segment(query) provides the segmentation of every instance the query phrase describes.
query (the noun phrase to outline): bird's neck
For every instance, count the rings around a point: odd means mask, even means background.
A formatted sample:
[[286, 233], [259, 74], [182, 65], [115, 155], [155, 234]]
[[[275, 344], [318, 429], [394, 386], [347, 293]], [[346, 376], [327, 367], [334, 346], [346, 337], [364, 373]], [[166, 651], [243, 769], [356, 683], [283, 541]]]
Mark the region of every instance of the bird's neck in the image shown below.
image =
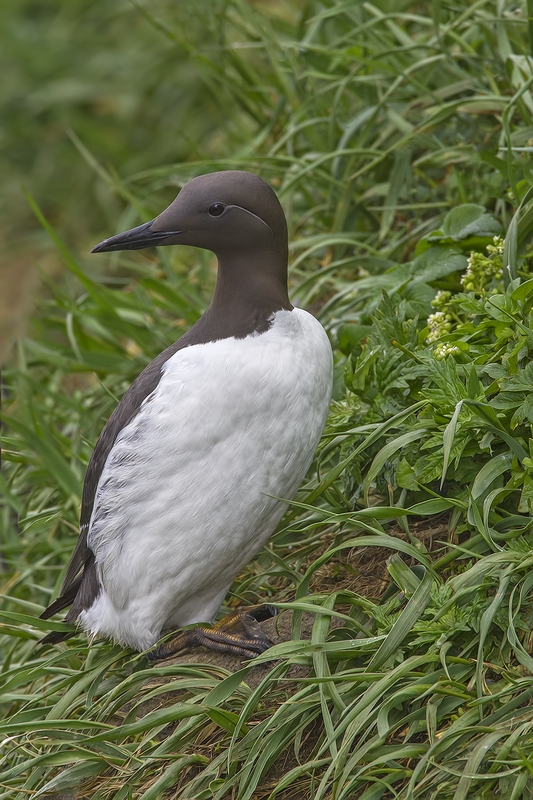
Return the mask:
[[217, 280], [211, 304], [203, 318], [216, 331], [219, 338], [234, 336], [241, 338], [254, 332], [263, 333], [270, 327], [270, 319], [276, 311], [293, 309], [288, 296], [287, 281], [287, 254], [270, 250], [254, 252], [251, 257], [249, 253], [237, 254], [233, 252], [229, 258], [222, 254], [218, 255], [218, 269]]

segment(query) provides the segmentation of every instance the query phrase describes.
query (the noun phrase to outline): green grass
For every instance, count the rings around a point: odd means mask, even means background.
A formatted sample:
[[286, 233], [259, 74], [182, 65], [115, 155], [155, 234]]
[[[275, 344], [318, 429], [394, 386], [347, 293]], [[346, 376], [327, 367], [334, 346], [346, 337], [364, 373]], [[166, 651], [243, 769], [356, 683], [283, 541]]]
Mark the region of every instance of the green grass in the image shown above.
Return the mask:
[[[149, 667], [143, 657], [101, 641], [89, 648], [82, 636], [50, 651], [34, 646], [43, 632], [63, 625], [36, 619], [60, 585], [62, 569], [74, 545], [83, 472], [101, 427], [129, 383], [150, 359], [196, 320], [208, 303], [216, 266], [208, 253], [160, 248], [157, 258], [115, 254], [104, 278], [67, 250], [34, 203], [35, 210], [60, 252], [68, 274], [58, 283], [50, 282], [32, 335], [21, 341], [5, 377], [2, 494], [3, 581], [1, 702], [4, 710], [0, 799], [35, 797], [81, 785], [81, 797], [107, 798], [323, 798], [329, 800], [528, 798], [533, 795], [533, 656], [531, 652], [533, 569], [533, 369], [532, 174], [531, 34], [525, 5], [508, 3], [298, 3], [269, 7], [231, 0], [223, 4], [197, 2], [194, 13], [163, 6], [138, 11], [179, 61], [187, 53], [210, 97], [226, 109], [218, 141], [184, 163], [144, 168], [123, 178], [97, 161], [86, 141], [77, 141], [81, 156], [125, 208], [119, 226], [138, 224], [162, 208], [189, 175], [232, 166], [257, 170], [279, 190], [291, 228], [291, 297], [314, 310], [330, 334], [336, 359], [335, 402], [315, 463], [290, 512], [271, 541], [237, 579], [226, 603], [272, 600], [293, 609], [293, 640], [276, 646], [254, 662], [277, 661], [255, 690], [245, 683], [250, 664], [236, 674], [202, 663]], [[386, 562], [389, 589], [380, 596], [379, 573], [363, 593], [365, 558]], [[301, 640], [302, 613], [314, 614], [311, 640]], [[309, 667], [309, 678], [293, 677], [292, 665]], [[149, 711], [152, 698], [166, 701]]]

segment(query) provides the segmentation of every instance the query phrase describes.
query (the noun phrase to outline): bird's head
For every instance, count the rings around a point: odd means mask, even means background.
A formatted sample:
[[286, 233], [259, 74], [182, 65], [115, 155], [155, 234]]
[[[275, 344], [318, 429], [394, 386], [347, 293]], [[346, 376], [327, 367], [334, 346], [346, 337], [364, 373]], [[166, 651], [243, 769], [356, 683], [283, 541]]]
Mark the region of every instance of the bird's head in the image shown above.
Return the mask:
[[108, 238], [94, 247], [91, 252], [96, 253], [113, 251], [142, 249], [155, 246], [182, 244], [210, 250], [219, 256], [246, 251], [271, 250], [286, 258], [287, 248], [287, 227], [284, 213], [274, 192], [267, 183], [256, 175], [243, 171], [232, 170], [202, 175], [191, 180], [182, 189], [174, 201], [156, 218], [135, 228]]

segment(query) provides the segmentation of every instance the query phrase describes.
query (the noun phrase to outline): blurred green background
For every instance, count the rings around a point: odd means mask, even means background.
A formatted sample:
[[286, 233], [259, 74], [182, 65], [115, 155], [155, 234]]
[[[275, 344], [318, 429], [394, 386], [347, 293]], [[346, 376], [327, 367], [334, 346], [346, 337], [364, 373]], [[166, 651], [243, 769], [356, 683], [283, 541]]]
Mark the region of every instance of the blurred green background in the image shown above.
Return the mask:
[[[224, 4], [190, 4], [158, 0], [149, 4], [150, 16], [130, 0], [6, 0], [0, 6], [0, 92], [2, 180], [0, 184], [0, 231], [4, 245], [0, 259], [0, 342], [19, 328], [21, 320], [30, 310], [28, 291], [39, 289], [33, 268], [38, 265], [54, 273], [58, 267], [57, 251], [32, 212], [22, 190], [26, 189], [35, 199], [45, 215], [77, 253], [85, 254], [93, 243], [116, 229], [125, 204], [80, 153], [75, 143], [77, 137], [96, 160], [113, 173], [126, 178], [147, 169], [211, 155], [225, 156], [229, 152], [224, 136], [228, 118], [223, 91], [216, 91], [195, 49], [220, 15], [224, 16]], [[234, 138], [246, 139], [247, 127], [245, 121], [231, 132]], [[216, 49], [217, 42], [205, 43]]]
[[177, 32], [175, 42], [158, 30], [130, 0], [70, 0], [6, 0], [0, 7], [1, 51], [2, 157], [5, 169], [1, 192], [4, 214], [3, 222], [13, 243], [28, 242], [28, 234], [40, 245], [42, 234], [20, 190], [21, 183], [31, 192], [51, 222], [79, 241], [113, 224], [120, 208], [113, 195], [80, 156], [68, 133], [77, 134], [96, 159], [125, 176], [141, 170], [201, 154], [206, 146], [211, 147], [216, 132], [224, 120], [223, 108], [206, 89], [201, 73], [179, 41], [180, 29], [193, 43], [196, 25], [201, 24], [201, 15], [180, 11], [186, 5], [160, 0], [149, 4], [152, 13], [163, 20], [171, 13]]

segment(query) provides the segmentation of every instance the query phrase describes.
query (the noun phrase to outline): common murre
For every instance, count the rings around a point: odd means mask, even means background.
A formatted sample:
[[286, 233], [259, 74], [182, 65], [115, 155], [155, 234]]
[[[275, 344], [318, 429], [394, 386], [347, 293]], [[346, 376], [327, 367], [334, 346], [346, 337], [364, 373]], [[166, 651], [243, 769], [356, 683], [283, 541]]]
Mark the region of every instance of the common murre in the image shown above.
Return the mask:
[[[332, 385], [332, 353], [326, 333], [314, 317], [290, 304], [287, 287], [288, 242], [285, 215], [274, 192], [260, 177], [244, 171], [226, 171], [196, 177], [186, 184], [171, 205], [154, 220], [100, 242], [91, 252], [95, 253], [182, 244], [213, 250], [218, 259], [218, 276], [211, 304], [197, 324], [150, 363], [129, 388], [102, 431], [89, 463], [83, 490], [79, 537], [58, 599], [40, 615], [45, 619], [71, 605], [65, 620], [78, 623], [90, 634], [103, 635], [142, 651], [157, 643], [162, 630], [213, 620], [238, 571], [261, 549], [287, 508], [278, 498], [292, 499], [306, 473], [328, 416]], [[155, 657], [165, 657], [196, 643], [250, 657], [270, 646], [257, 622], [270, 614], [267, 605], [243, 609], [213, 626], [184, 631], [155, 651]], [[67, 636], [51, 632], [43, 642], [58, 642]]]

